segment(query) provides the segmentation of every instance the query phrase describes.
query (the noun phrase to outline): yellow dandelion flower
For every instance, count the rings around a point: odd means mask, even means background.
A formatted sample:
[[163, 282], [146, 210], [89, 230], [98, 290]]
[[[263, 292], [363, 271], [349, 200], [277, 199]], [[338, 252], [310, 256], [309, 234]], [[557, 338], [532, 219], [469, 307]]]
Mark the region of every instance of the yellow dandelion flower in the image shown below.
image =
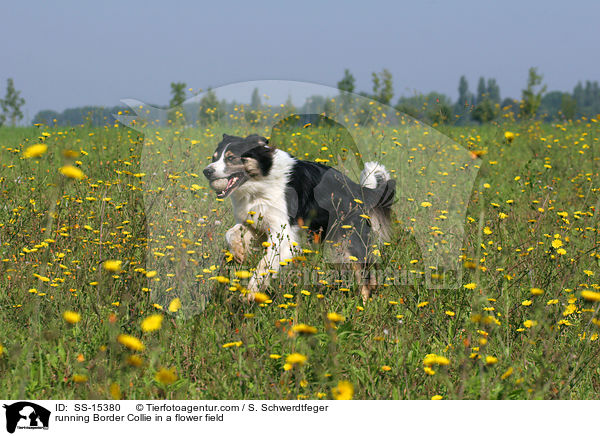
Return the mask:
[[74, 166], [70, 165], [65, 165], [59, 169], [59, 172], [68, 178], [80, 180], [86, 177], [82, 170]]
[[427, 354], [423, 361], [424, 366], [431, 366], [437, 364], [437, 365], [446, 366], [450, 364], [450, 362], [448, 358], [434, 354]]
[[342, 380], [338, 382], [338, 385], [332, 389], [332, 395], [335, 400], [352, 400], [354, 393], [354, 388], [351, 382]]
[[79, 313], [72, 311], [66, 311], [63, 313], [63, 317], [65, 321], [71, 324], [75, 324], [79, 322], [81, 320], [81, 316]]
[[143, 351], [145, 348], [144, 344], [138, 339], [130, 335], [125, 334], [121, 334], [117, 337], [117, 341], [128, 348], [129, 348], [136, 351]]
[[583, 298], [588, 301], [596, 302], [600, 302], [600, 292], [591, 291], [587, 290], [585, 290], [581, 292], [582, 299]]
[[129, 355], [126, 360], [128, 364], [132, 366], [139, 367], [143, 365], [143, 358], [137, 355]]
[[147, 317], [142, 321], [141, 325], [142, 331], [147, 332], [158, 330], [161, 328], [162, 323], [164, 316], [161, 314], [154, 314], [156, 315], [151, 315]]
[[302, 324], [297, 324], [292, 327], [292, 330], [297, 333], [308, 334], [313, 334], [317, 333], [317, 329], [314, 327], [306, 324], [300, 323]]
[[474, 290], [477, 286], [477, 284], [475, 283], [469, 283], [465, 285], [464, 284], [464, 288], [470, 290]]
[[485, 361], [487, 365], [493, 365], [497, 363], [499, 359], [493, 356], [486, 356]]
[[42, 156], [47, 150], [47, 145], [43, 144], [36, 144], [28, 147], [23, 153], [23, 157], [28, 158], [34, 158]]
[[178, 378], [176, 373], [175, 368], [168, 369], [161, 367], [158, 372], [156, 372], [155, 376], [155, 380], [162, 384], [166, 385], [171, 384], [177, 380]]
[[563, 246], [563, 242], [559, 239], [554, 239], [551, 244], [554, 249], [557, 249]]
[[307, 361], [307, 357], [304, 355], [296, 352], [291, 354], [286, 357], [286, 363], [290, 365], [302, 365]]
[[545, 292], [542, 289], [538, 288], [531, 288], [530, 292], [531, 292], [532, 295], [541, 295]]
[[121, 269], [122, 261], [118, 260], [108, 260], [103, 263], [103, 266], [106, 271], [113, 272], [117, 273], [121, 271]]
[[111, 397], [115, 400], [119, 400], [122, 399], [122, 396], [119, 384], [115, 383], [112, 383], [110, 387], [110, 393]]
[[267, 302], [270, 298], [267, 294], [258, 292], [260, 293], [255, 293], [253, 296], [254, 301], [260, 304]]
[[435, 395], [431, 397], [431, 400], [442, 400], [443, 398], [443, 396], [439, 395]]
[[513, 371], [513, 367], [509, 367], [506, 371], [506, 372], [502, 374], [501, 379], [504, 380], [512, 375]]
[[247, 279], [253, 276], [251, 272], [243, 270], [245, 271], [238, 271], [235, 273], [236, 277], [243, 279]]
[[334, 312], [330, 312], [329, 314], [328, 312], [327, 318], [332, 322], [342, 322], [346, 319], [344, 317]]
[[72, 380], [76, 383], [84, 383], [88, 381], [88, 376], [83, 374], [75, 374], [72, 376]]
[[235, 341], [237, 342], [232, 342], [226, 343], [222, 345], [222, 348], [238, 347], [239, 347], [244, 343], [241, 341]]
[[381, 368], [382, 371], [386, 371], [386, 372], [391, 370], [392, 368], [390, 366], [386, 365], [382, 365]]
[[522, 324], [528, 329], [533, 327], [537, 325], [538, 324], [537, 321], [533, 320], [527, 320]]
[[181, 307], [181, 300], [178, 298], [174, 298], [169, 304], [168, 310], [171, 312], [177, 312]]

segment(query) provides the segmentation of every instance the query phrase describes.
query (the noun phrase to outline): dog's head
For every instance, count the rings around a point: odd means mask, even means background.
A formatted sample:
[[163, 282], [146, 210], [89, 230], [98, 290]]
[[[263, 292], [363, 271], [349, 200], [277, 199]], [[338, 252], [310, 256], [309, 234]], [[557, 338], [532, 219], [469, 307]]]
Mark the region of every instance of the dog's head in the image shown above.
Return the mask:
[[217, 198], [225, 198], [245, 183], [251, 180], [259, 179], [268, 175], [272, 166], [274, 149], [268, 145], [268, 139], [255, 134], [243, 138], [224, 134], [213, 155], [212, 162], [202, 171], [209, 182], [211, 187], [217, 194]]

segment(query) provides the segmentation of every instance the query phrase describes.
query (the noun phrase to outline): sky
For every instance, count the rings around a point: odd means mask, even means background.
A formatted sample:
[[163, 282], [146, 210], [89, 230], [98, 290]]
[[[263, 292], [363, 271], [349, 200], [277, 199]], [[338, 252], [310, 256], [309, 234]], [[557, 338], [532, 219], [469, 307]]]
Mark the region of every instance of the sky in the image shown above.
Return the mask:
[[214, 88], [242, 81], [270, 79], [304, 81], [335, 87], [347, 67], [356, 78], [358, 90], [371, 91], [371, 72], [387, 68], [393, 73], [395, 97], [436, 90], [456, 98], [459, 77], [465, 74], [473, 92], [480, 76], [497, 78], [503, 97], [519, 97], [530, 67], [535, 66], [543, 75], [549, 90], [571, 91], [578, 80], [600, 80], [600, 25], [600, 1], [476, 0], [431, 0], [384, 2], [374, 1], [228, 1], [83, 1], [3, 0], [0, 4], [0, 97], [4, 94], [5, 82], [10, 76], [26, 101], [24, 112], [29, 120], [41, 109], [63, 110], [70, 107], [89, 105], [115, 106], [128, 97], [155, 104], [168, 103], [171, 81], [182, 81], [194, 89]]

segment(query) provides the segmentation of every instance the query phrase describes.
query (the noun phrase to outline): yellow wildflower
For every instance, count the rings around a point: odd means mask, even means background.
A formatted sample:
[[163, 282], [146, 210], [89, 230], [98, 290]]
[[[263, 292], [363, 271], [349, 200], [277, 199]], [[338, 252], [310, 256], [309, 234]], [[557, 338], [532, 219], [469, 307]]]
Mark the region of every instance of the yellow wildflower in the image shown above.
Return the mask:
[[75, 324], [79, 322], [81, 320], [81, 316], [79, 313], [72, 311], [66, 311], [63, 313], [63, 317], [65, 321], [71, 324]]
[[156, 315], [151, 315], [147, 317], [142, 321], [141, 325], [142, 331], [147, 332], [158, 330], [161, 328], [162, 323], [164, 316], [161, 314], [154, 314]]

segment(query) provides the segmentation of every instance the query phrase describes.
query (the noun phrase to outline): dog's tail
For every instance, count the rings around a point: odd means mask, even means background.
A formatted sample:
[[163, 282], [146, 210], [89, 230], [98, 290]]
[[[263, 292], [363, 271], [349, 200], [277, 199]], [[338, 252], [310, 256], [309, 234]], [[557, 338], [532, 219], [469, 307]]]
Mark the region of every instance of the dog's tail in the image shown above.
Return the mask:
[[366, 162], [364, 168], [360, 175], [360, 184], [363, 188], [367, 188], [374, 191], [375, 198], [374, 204], [370, 210], [371, 221], [374, 231], [382, 241], [389, 241], [391, 234], [391, 209], [395, 196], [395, 181], [391, 179], [390, 174], [383, 165], [377, 162]]

